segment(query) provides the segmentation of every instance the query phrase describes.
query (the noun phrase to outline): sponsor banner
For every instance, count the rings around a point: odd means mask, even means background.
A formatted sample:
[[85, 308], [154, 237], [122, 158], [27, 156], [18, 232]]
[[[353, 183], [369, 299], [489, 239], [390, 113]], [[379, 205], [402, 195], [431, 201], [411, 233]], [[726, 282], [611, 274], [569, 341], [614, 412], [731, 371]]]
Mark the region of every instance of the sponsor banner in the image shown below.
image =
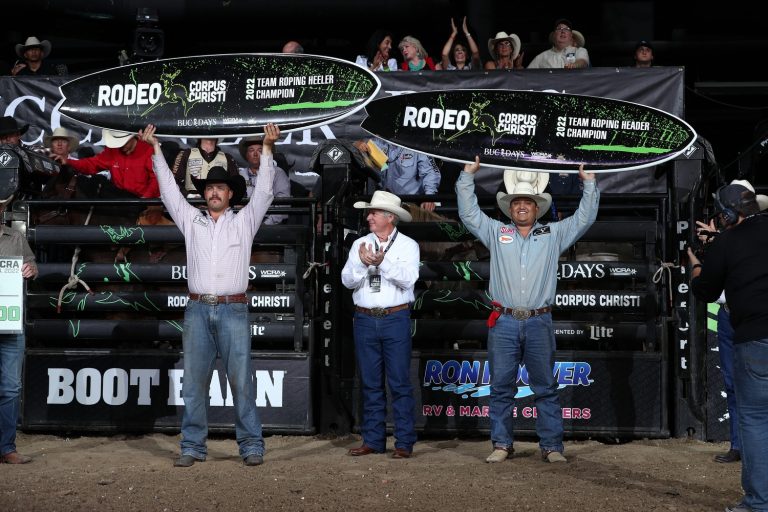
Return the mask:
[[[126, 353], [91, 351], [46, 351], [28, 350], [26, 358], [23, 391], [22, 427], [43, 429], [145, 431], [180, 428], [184, 405], [183, 390], [183, 360], [180, 353]], [[310, 433], [313, 429], [310, 380], [310, 362], [307, 354], [253, 354], [252, 360], [255, 377], [256, 403], [265, 431], [292, 431]], [[221, 362], [217, 360], [210, 388], [209, 426], [214, 429], [234, 431], [234, 411], [232, 395]]]
[[[187, 265], [151, 264], [133, 264], [129, 262], [106, 264], [84, 262], [77, 265], [75, 276], [88, 282], [118, 283], [122, 284], [146, 282], [180, 283], [186, 285], [187, 275]], [[275, 263], [250, 265], [249, 270], [249, 281], [255, 283], [294, 283], [296, 276], [296, 266], [291, 264]], [[38, 263], [39, 272], [38, 281], [60, 283], [68, 279], [71, 271], [71, 263]]]
[[[676, 116], [682, 116], [684, 103], [684, 70], [679, 67], [656, 67], [649, 69], [637, 70], [633, 68], [592, 68], [576, 74], [563, 70], [551, 70], [546, 73], [486, 73], [481, 71], [458, 73], [429, 72], [415, 73], [382, 73], [377, 75], [383, 85], [376, 97], [383, 98], [411, 92], [459, 89], [502, 89], [559, 92], [568, 94], [596, 96], [628, 101], [659, 109]], [[50, 135], [53, 129], [62, 126], [74, 132], [83, 144], [102, 146], [103, 142], [100, 130], [61, 116], [62, 98], [58, 88], [66, 79], [48, 76], [44, 81], [33, 77], [0, 77], [0, 106], [7, 115], [13, 116], [22, 124], [29, 124], [31, 129], [21, 138], [24, 144], [42, 144], [44, 135]], [[366, 133], [360, 126], [365, 116], [363, 110], [331, 124], [287, 134], [276, 144], [290, 162], [295, 162], [295, 169], [304, 173], [313, 168], [310, 163], [316, 147], [329, 140], [339, 139], [356, 140], [366, 138]], [[616, 174], [607, 174], [600, 179], [600, 190], [607, 193], [667, 193], [666, 179], [654, 180], [646, 170]], [[495, 191], [501, 180], [501, 173], [480, 173], [476, 181], [478, 186], [486, 190]], [[237, 147], [240, 137], [221, 138], [220, 146], [241, 162]], [[174, 141], [184, 147], [195, 142], [183, 137]]]
[[579, 163], [594, 172], [609, 172], [626, 171], [648, 167], [673, 159], [692, 145], [697, 136], [692, 127], [682, 120], [663, 111], [634, 103], [590, 96], [534, 91], [504, 90], [455, 90], [413, 93], [375, 100], [366, 106], [367, 117], [361, 126], [368, 132], [403, 147], [447, 160], [472, 163], [477, 155], [485, 166], [527, 170], [577, 173]]
[[[150, 312], [181, 311], [185, 309], [188, 301], [188, 296], [186, 292], [110, 292], [80, 293], [73, 291], [68, 291], [63, 294], [61, 301], [61, 311], [66, 312], [120, 311], [127, 312]], [[295, 295], [272, 292], [262, 292], [257, 294], [248, 294], [248, 304], [250, 310], [262, 312], [293, 312], [295, 301]], [[58, 310], [58, 292], [50, 294], [30, 293], [28, 297], [28, 303], [30, 307], [40, 311], [47, 309]]]
[[[100, 341], [140, 343], [159, 340], [174, 341], [182, 340], [183, 319], [151, 319], [112, 320], [90, 319], [37, 319], [32, 321], [27, 329], [27, 334], [36, 341], [56, 344], [65, 343], [72, 345], [81, 342]], [[252, 313], [250, 329], [254, 344], [258, 341], [283, 342], [293, 342], [298, 327], [294, 317], [287, 317], [283, 320], [278, 320], [264, 314]], [[309, 323], [301, 323], [302, 339], [307, 340], [309, 336]]]
[[[598, 291], [590, 290], [581, 291], [573, 290], [563, 290], [557, 292], [553, 306], [556, 311], [580, 311], [585, 310], [597, 312], [615, 312], [654, 315], [653, 311], [646, 311], [646, 306], [654, 302], [648, 303], [648, 292], [629, 292], [614, 290], [602, 290]], [[480, 315], [487, 316], [491, 308], [491, 299], [486, 290], [468, 289], [451, 290], [439, 289], [428, 289], [417, 292], [413, 307], [414, 315], [423, 312], [438, 312], [441, 316], [451, 314], [466, 318], [476, 318]]]
[[[615, 262], [591, 262], [569, 261], [559, 263], [557, 276], [558, 280], [579, 281], [612, 280], [623, 281], [630, 280], [645, 281], [649, 274], [649, 265], [645, 263]], [[431, 261], [420, 264], [420, 279], [431, 280], [463, 280], [472, 281], [476, 280], [485, 281], [489, 279], [490, 273], [490, 263], [478, 261], [462, 261], [440, 262]]]
[[[662, 389], [663, 362], [660, 354], [627, 353], [618, 355], [593, 352], [557, 352], [553, 372], [558, 385], [565, 433], [625, 432], [637, 435], [668, 436]], [[490, 428], [489, 402], [491, 373], [486, 352], [423, 353], [411, 363], [416, 395], [416, 423], [418, 428], [429, 432], [475, 431], [488, 432]], [[537, 412], [528, 374], [523, 364], [517, 375], [517, 391], [515, 407], [512, 411], [516, 432], [534, 434]]]
[[158, 135], [218, 137], [259, 134], [267, 123], [277, 123], [286, 132], [320, 126], [345, 118], [361, 108], [376, 95], [380, 87], [379, 79], [367, 69], [344, 60], [322, 56], [287, 54], [231, 54], [185, 57], [138, 63], [89, 74], [61, 85], [60, 90], [64, 100], [59, 112], [73, 119], [93, 126], [136, 132], [151, 122], [156, 125]]
[[24, 319], [23, 280], [22, 271], [23, 259], [20, 257], [2, 257], [0, 260], [0, 334], [15, 333], [22, 333], [24, 328], [23, 319]]
[[[598, 321], [553, 321], [553, 327], [558, 347], [562, 349], [595, 350], [643, 350], [649, 334], [646, 323], [636, 322], [626, 322], [618, 323]], [[436, 341], [442, 342], [449, 339], [466, 340], [473, 344], [476, 340], [487, 340], [488, 328], [485, 320], [454, 320], [442, 319], [412, 319], [411, 324], [413, 342], [428, 346]], [[462, 342], [457, 340], [457, 346], [461, 346]]]

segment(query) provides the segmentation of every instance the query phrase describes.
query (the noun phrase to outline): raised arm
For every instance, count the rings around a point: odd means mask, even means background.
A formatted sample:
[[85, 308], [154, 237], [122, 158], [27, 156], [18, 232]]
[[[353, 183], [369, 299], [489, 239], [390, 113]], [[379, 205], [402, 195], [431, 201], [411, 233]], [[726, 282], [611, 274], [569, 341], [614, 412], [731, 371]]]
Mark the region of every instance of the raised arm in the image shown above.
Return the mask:
[[452, 31], [444, 46], [442, 50], [441, 57], [441, 61], [442, 69], [445, 70], [449, 69], [450, 63], [450, 53], [454, 43], [458, 30], [452, 17], [451, 20], [451, 25]]
[[463, 19], [463, 23], [462, 27], [471, 53], [471, 61], [473, 70], [478, 70], [482, 69], [482, 64], [481, 60], [480, 51], [474, 39], [468, 29], [466, 15]]

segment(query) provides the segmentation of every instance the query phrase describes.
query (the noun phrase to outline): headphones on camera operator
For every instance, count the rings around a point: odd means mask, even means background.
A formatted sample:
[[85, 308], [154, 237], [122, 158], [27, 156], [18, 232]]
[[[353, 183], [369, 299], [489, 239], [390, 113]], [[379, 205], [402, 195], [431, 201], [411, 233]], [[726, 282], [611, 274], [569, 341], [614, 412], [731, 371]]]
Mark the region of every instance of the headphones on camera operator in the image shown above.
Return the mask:
[[729, 185], [724, 185], [719, 187], [714, 195], [716, 207], [721, 213], [722, 219], [726, 226], [730, 226], [734, 224], [738, 221], [739, 213], [735, 210], [727, 206], [721, 201], [720, 196], [723, 189]]

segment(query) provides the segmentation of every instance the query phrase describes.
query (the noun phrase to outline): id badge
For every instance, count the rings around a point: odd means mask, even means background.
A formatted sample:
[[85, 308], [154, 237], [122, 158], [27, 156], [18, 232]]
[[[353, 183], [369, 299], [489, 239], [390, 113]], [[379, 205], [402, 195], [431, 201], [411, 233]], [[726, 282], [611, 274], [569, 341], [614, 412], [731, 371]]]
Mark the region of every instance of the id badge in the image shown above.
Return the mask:
[[380, 292], [381, 288], [381, 275], [377, 273], [369, 275], [369, 288], [372, 293], [376, 293]]

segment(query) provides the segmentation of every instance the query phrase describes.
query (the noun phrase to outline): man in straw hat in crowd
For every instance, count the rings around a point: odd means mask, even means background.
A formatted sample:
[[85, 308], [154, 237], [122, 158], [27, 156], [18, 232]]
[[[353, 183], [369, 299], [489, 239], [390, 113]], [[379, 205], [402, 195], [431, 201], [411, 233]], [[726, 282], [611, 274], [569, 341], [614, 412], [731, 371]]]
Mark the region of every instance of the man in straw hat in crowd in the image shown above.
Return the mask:
[[488, 39], [488, 48], [493, 60], [486, 62], [484, 69], [522, 69], [523, 52], [521, 54], [521, 41], [515, 33], [509, 34], [500, 30], [493, 38]]
[[555, 27], [549, 38], [552, 47], [536, 56], [529, 65], [528, 69], [545, 68], [557, 68], [572, 69], [589, 67], [589, 56], [585, 46], [585, 39], [581, 32], [573, 30], [571, 21], [564, 19], [560, 19], [555, 22]]
[[384, 453], [386, 449], [386, 402], [385, 377], [389, 387], [394, 425], [395, 448], [392, 457], [398, 459], [411, 457], [416, 437], [414, 425], [414, 401], [410, 373], [411, 350], [410, 305], [414, 300], [414, 287], [419, 275], [419, 245], [397, 229], [398, 221], [411, 222], [411, 216], [402, 206], [398, 196], [385, 191], [375, 191], [370, 203], [356, 202], [353, 207], [365, 209], [370, 233], [354, 241], [342, 273], [342, 283], [353, 291], [352, 295], [355, 306], [353, 325], [356, 357], [361, 381], [363, 405], [361, 432], [363, 444], [348, 451], [350, 456], [361, 456]]
[[715, 195], [716, 210], [724, 229], [707, 248], [704, 263], [688, 247], [688, 254], [691, 265], [691, 289], [698, 298], [708, 302], [714, 302], [724, 290], [733, 329], [733, 381], [738, 417], [738, 430], [741, 446], [742, 475], [741, 480], [744, 496], [739, 503], [725, 509], [734, 512], [768, 511], [768, 387], [765, 382], [768, 377], [768, 263], [768, 216], [762, 214], [755, 193], [742, 184], [729, 184], [718, 189]]
[[[96, 175], [89, 179], [79, 179], [77, 185], [87, 197], [99, 197], [107, 199], [134, 198], [156, 198], [160, 196], [157, 180], [152, 168], [152, 147], [144, 141], [138, 139], [136, 134], [114, 130], [104, 129], [102, 133], [106, 149], [94, 156], [77, 160], [64, 155], [55, 155], [55, 159], [63, 165], [68, 165], [76, 172], [87, 175]], [[100, 172], [105, 170], [109, 171], [109, 180]]]
[[272, 186], [274, 170], [273, 148], [280, 135], [280, 129], [274, 124], [266, 125], [260, 172], [255, 189], [247, 205], [236, 214], [231, 208], [245, 197], [245, 182], [241, 176], [232, 176], [222, 166], [210, 169], [205, 179], [194, 179], [193, 183], [207, 204], [203, 212], [187, 202], [166, 162], [155, 134], [156, 128], [150, 124], [138, 135], [154, 147], [153, 161], [164, 205], [184, 236], [187, 254], [189, 299], [185, 310], [183, 331], [184, 375], [182, 392], [185, 404], [182, 426], [181, 455], [173, 464], [178, 467], [188, 467], [205, 460], [207, 455], [206, 443], [208, 430], [207, 411], [211, 371], [219, 353], [234, 397], [236, 435], [240, 456], [246, 466], [262, 465], [265, 449], [261, 424], [255, 402], [254, 382], [250, 356], [251, 338], [249, 329], [247, 295], [251, 250], [254, 238], [273, 199]]
[[59, 127], [54, 130], [50, 136], [45, 136], [43, 140], [44, 146], [49, 150], [51, 155], [59, 155], [67, 158], [71, 158], [70, 155], [75, 153], [79, 147], [79, 138], [63, 127]]
[[[0, 333], [0, 462], [11, 464], [22, 464], [30, 462], [31, 458], [17, 452], [15, 443], [16, 437], [16, 428], [19, 417], [20, 394], [22, 385], [22, 369], [25, 347], [25, 337], [24, 332], [18, 333]], [[23, 258], [20, 273], [24, 279], [34, 279], [38, 273], [35, 261], [35, 256], [23, 234], [4, 225], [0, 224], [0, 258], [17, 257]], [[0, 219], [13, 198], [12, 194], [0, 200]]]
[[17, 44], [15, 47], [16, 54], [19, 58], [9, 73], [13, 76], [30, 76], [53, 75], [59, 74], [57, 69], [43, 60], [51, 53], [51, 45], [49, 41], [45, 40], [40, 41], [37, 37], [32, 36], [27, 38], [24, 44]]
[[496, 463], [511, 457], [513, 452], [513, 414], [517, 389], [516, 381], [520, 363], [525, 363], [537, 411], [536, 428], [544, 461], [564, 463], [562, 414], [553, 371], [556, 346], [551, 311], [555, 299], [559, 256], [585, 233], [596, 219], [599, 199], [594, 173], [586, 173], [581, 165], [578, 173], [583, 182], [583, 193], [577, 212], [564, 220], [543, 225], [537, 221], [549, 208], [551, 197], [542, 191], [546, 185], [546, 173], [522, 171], [505, 171], [504, 176], [507, 194], [499, 192], [497, 199], [500, 209], [513, 221], [509, 224], [492, 219], [480, 210], [474, 190], [474, 177], [481, 164], [477, 156], [475, 162], [465, 166], [456, 183], [456, 188], [460, 218], [465, 225], [491, 252], [489, 290], [493, 306], [488, 322], [488, 355], [491, 374], [490, 416], [493, 451], [486, 461]]

